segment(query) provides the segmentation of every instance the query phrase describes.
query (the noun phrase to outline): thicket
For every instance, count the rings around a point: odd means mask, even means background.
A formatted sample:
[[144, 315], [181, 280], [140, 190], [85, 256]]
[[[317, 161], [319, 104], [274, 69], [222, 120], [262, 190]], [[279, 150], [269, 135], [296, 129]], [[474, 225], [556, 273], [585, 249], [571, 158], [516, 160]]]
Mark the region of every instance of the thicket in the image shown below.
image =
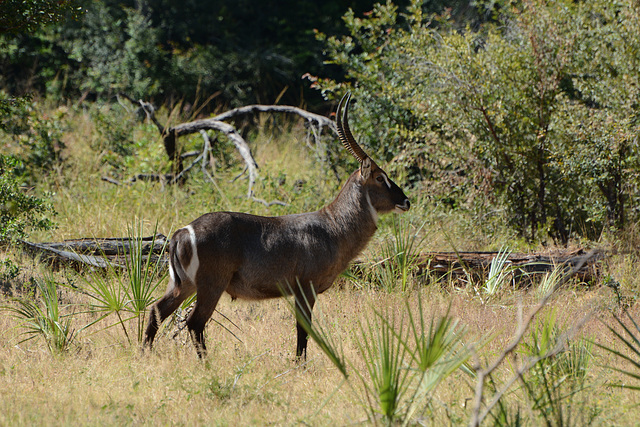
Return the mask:
[[12, 239], [25, 237], [29, 231], [51, 229], [54, 225], [51, 218], [54, 213], [49, 203], [43, 198], [29, 192], [29, 185], [53, 167], [59, 158], [60, 149], [63, 144], [59, 139], [59, 130], [55, 125], [59, 122], [42, 120], [35, 111], [34, 105], [28, 98], [6, 99], [0, 95], [0, 135], [6, 138], [7, 142], [0, 156], [0, 243], [5, 243]]
[[408, 179], [419, 182], [437, 203], [457, 209], [467, 209], [479, 218], [506, 221], [527, 240], [550, 237], [564, 244], [572, 237], [597, 238], [602, 231], [619, 230], [638, 219], [638, 137], [640, 129], [640, 12], [637, 2], [625, 0], [619, 2], [597, 1], [589, 2], [525, 0], [493, 2], [493, 18], [477, 25], [460, 28], [450, 15], [424, 15], [420, 1], [413, 1], [405, 14], [391, 2], [376, 6], [371, 14], [361, 19], [351, 11], [344, 16], [350, 35], [340, 37], [318, 34], [325, 43], [330, 61], [346, 70], [346, 82], [311, 78], [328, 100], [349, 89], [354, 92], [357, 135], [362, 135], [365, 144], [409, 174]]
[[[299, 105], [309, 97], [321, 100], [300, 77], [306, 72], [322, 68], [322, 45], [315, 40], [314, 28], [336, 34], [344, 31], [340, 17], [349, 6], [360, 13], [371, 8], [371, 0], [336, 1], [246, 0], [192, 0], [174, 1], [109, 0], [93, 1], [76, 0], [83, 13], [55, 25], [37, 30], [23, 27], [23, 31], [0, 37], [0, 83], [12, 91], [36, 91], [58, 99], [110, 100], [117, 92], [124, 92], [133, 97], [153, 100], [157, 104], [181, 102], [192, 104], [201, 103], [210, 97], [216, 98], [211, 107], [222, 104], [236, 106], [255, 102], [272, 103], [279, 99], [284, 103]], [[0, 7], [0, 11], [14, 16], [15, 5], [5, 1]], [[334, 70], [331, 75], [339, 76], [339, 70]]]

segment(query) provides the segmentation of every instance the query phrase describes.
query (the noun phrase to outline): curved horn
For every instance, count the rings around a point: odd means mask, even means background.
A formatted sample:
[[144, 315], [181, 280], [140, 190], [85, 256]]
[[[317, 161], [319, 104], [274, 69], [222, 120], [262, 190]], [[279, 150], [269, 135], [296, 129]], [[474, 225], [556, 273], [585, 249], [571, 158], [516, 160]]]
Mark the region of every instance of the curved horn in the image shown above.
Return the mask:
[[363, 161], [369, 157], [357, 143], [350, 130], [348, 122], [348, 109], [351, 97], [349, 92], [343, 96], [338, 106], [336, 114], [336, 124], [339, 138], [348, 151], [362, 163]]

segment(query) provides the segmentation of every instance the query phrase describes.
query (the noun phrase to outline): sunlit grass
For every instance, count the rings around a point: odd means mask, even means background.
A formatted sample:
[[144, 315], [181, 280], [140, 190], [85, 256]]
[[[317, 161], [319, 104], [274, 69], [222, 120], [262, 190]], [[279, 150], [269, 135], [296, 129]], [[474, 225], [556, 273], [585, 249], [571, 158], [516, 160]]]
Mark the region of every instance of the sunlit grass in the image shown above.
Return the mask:
[[71, 313], [65, 313], [63, 305], [60, 300], [58, 286], [53, 276], [49, 274], [42, 278], [34, 278], [32, 282], [35, 288], [35, 295], [22, 295], [13, 299], [13, 302], [0, 307], [1, 311], [8, 313], [18, 320], [19, 336], [25, 336], [18, 343], [22, 343], [37, 338], [41, 338], [50, 352], [59, 353], [69, 350], [75, 339], [77, 334]]
[[[510, 292], [503, 292], [509, 277], [505, 250], [495, 262], [494, 281], [472, 281], [465, 289], [434, 279], [427, 282], [415, 274], [415, 254], [425, 250], [494, 250], [507, 246], [517, 251], [527, 246], [495, 226], [490, 235], [472, 214], [432, 205], [426, 188], [406, 188], [413, 208], [401, 217], [382, 216], [377, 234], [360, 258], [364, 269], [360, 278], [343, 279], [332, 289], [318, 296], [311, 328], [319, 333], [309, 343], [307, 362], [295, 362], [295, 319], [288, 303], [280, 299], [256, 302], [234, 301], [224, 295], [206, 331], [211, 353], [205, 362], [198, 361], [185, 331], [175, 322], [165, 322], [153, 352], [141, 353], [134, 337], [140, 338], [143, 309], [163, 292], [164, 284], [154, 267], [130, 258], [134, 280], [123, 271], [72, 273], [64, 270], [43, 275], [48, 268], [20, 254], [1, 254], [18, 259], [23, 272], [9, 277], [18, 301], [3, 296], [2, 303], [18, 316], [0, 316], [0, 425], [99, 424], [347, 425], [375, 423], [403, 423], [435, 425], [467, 425], [474, 386], [470, 361], [491, 359], [506, 346], [524, 311], [537, 303], [557, 280], [553, 272], [527, 290], [510, 287]], [[121, 170], [103, 163], [105, 144], [88, 114], [71, 110], [75, 129], [66, 136], [65, 164], [54, 171], [43, 186], [51, 192], [59, 229], [32, 235], [32, 240], [55, 241], [67, 238], [149, 236], [156, 231], [166, 234], [213, 210], [231, 210], [271, 216], [316, 210], [333, 200], [341, 185], [307, 147], [303, 125], [286, 126], [278, 132], [254, 131], [249, 141], [260, 167], [256, 193], [261, 199], [285, 201], [286, 206], [265, 206], [247, 199], [245, 177], [236, 178], [242, 170], [232, 148], [219, 147], [221, 157], [211, 171], [215, 184], [195, 172], [183, 187], [141, 182], [117, 186], [102, 180], [103, 175], [117, 176], [123, 183], [134, 173], [170, 170], [156, 129], [146, 124], [132, 124], [139, 156], [125, 159]], [[581, 285], [558, 289], [545, 313], [556, 312], [553, 324], [570, 326], [586, 312], [595, 311], [602, 322], [591, 318], [553, 365], [542, 366], [523, 380], [535, 384], [572, 378], [582, 382], [572, 389], [548, 387], [546, 396], [530, 394], [521, 382], [501, 400], [508, 420], [519, 418], [529, 424], [545, 423], [545, 414], [562, 411], [565, 400], [582, 405], [603, 425], [637, 423], [640, 392], [604, 386], [636, 380], [637, 369], [627, 364], [639, 347], [633, 338], [611, 339], [638, 335], [636, 326], [624, 317], [612, 318], [607, 308], [620, 309], [620, 299], [607, 288], [593, 282], [590, 290]], [[639, 319], [634, 293], [638, 288], [634, 255], [623, 255], [609, 271], [621, 281], [621, 292], [635, 319]], [[538, 327], [528, 339], [529, 350], [551, 340], [553, 328]], [[65, 284], [64, 290], [29, 292], [29, 276], [41, 285]], [[507, 363], [491, 378], [498, 384], [513, 373]], [[375, 272], [392, 258], [394, 267], [383, 278]], [[338, 169], [342, 182], [356, 169]], [[197, 148], [198, 137], [188, 140], [189, 149]], [[524, 345], [513, 358], [528, 356]], [[582, 337], [607, 347], [588, 346]], [[142, 292], [134, 294], [130, 281]], [[555, 378], [546, 374], [557, 368]]]

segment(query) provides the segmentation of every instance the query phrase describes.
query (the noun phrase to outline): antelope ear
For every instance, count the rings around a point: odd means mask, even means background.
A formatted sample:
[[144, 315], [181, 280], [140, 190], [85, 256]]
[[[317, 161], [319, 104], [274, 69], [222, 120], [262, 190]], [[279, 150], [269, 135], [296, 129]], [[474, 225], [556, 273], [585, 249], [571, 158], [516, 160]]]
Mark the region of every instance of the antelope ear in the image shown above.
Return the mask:
[[360, 170], [363, 180], [368, 180], [371, 174], [372, 166], [371, 160], [368, 156], [362, 162]]

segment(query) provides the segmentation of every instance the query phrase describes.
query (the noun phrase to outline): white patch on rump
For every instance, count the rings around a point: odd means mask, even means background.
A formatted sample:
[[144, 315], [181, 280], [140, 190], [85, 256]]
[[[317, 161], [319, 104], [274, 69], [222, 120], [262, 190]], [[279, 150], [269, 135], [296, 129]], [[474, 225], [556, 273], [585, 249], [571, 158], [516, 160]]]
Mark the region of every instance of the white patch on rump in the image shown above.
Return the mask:
[[187, 275], [192, 283], [195, 284], [195, 280], [196, 276], [199, 266], [199, 260], [197, 251], [195, 231], [191, 225], [187, 225], [185, 228], [189, 233], [191, 246], [192, 250], [192, 256], [190, 260], [189, 265], [184, 269]]
[[169, 261], [169, 271], [170, 281], [171, 283], [175, 283], [175, 275], [173, 266], [171, 261]]

